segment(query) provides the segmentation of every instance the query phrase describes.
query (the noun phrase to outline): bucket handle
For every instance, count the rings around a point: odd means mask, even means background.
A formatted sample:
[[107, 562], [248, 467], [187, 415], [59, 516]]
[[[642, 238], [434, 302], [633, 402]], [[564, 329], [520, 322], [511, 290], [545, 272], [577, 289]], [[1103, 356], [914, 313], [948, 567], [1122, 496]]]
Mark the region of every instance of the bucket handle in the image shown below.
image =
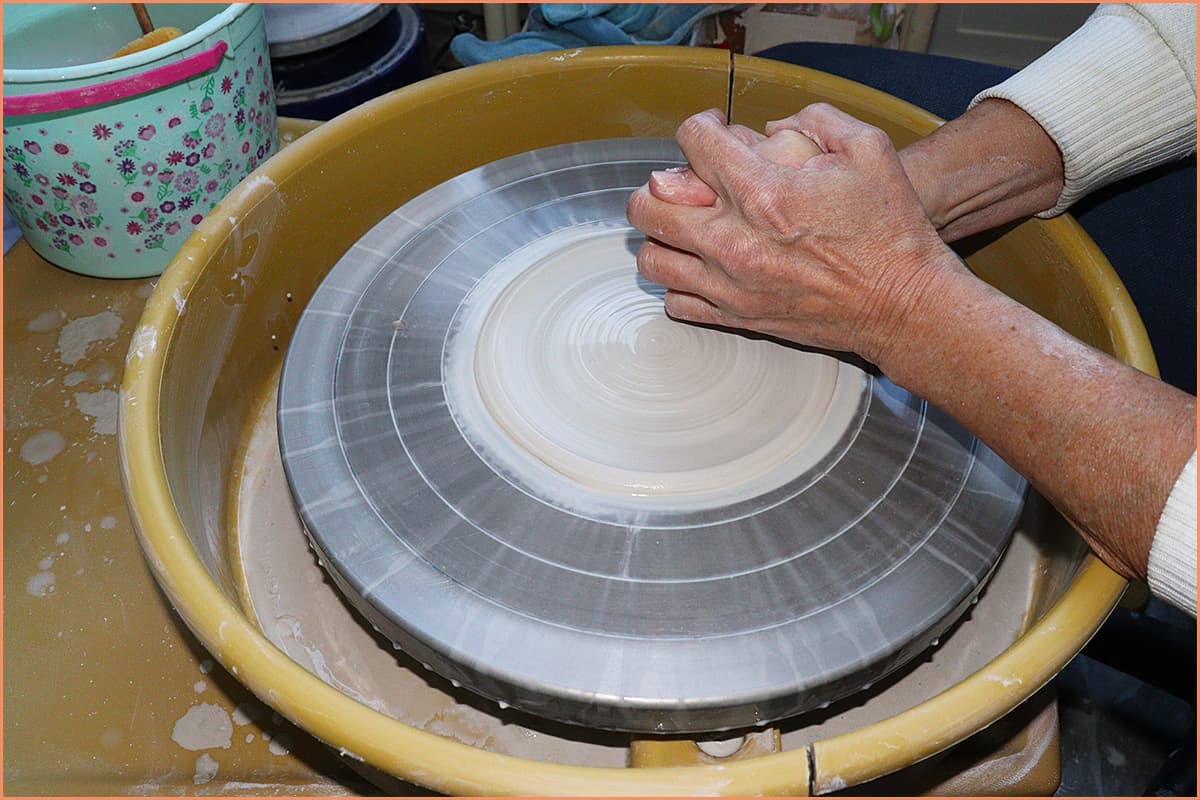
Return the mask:
[[229, 46], [225, 41], [218, 41], [213, 47], [171, 63], [150, 69], [144, 72], [93, 85], [43, 93], [7, 97], [3, 98], [4, 115], [24, 115], [64, 111], [118, 100], [144, 93], [190, 78], [216, 66], [227, 51]]

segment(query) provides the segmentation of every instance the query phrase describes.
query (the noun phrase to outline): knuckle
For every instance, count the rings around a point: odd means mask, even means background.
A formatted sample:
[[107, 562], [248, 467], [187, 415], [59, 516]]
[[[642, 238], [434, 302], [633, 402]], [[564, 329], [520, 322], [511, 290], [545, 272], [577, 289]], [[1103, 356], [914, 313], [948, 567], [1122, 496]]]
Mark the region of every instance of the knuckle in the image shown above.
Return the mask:
[[745, 208], [746, 212], [773, 231], [788, 240], [795, 235], [792, 205], [795, 199], [787, 182], [776, 177], [757, 180], [747, 195]]
[[627, 217], [631, 223], [640, 228], [639, 222], [644, 221], [645, 216], [647, 209], [647, 201], [648, 193], [644, 186], [634, 191], [627, 200], [626, 209], [626, 213]]
[[893, 146], [890, 137], [881, 129], [872, 125], [863, 124], [862, 128], [859, 132], [857, 137], [861, 143], [875, 153], [884, 153], [892, 150]]
[[703, 137], [709, 126], [711, 115], [704, 113], [699, 113], [687, 118], [682, 122], [677, 130], [676, 137], [681, 144], [689, 142], [693, 142], [702, 137]]
[[827, 119], [839, 113], [837, 108], [831, 104], [826, 102], [816, 102], [805, 107], [794, 116], [806, 120], [814, 120]]
[[764, 222], [774, 228], [776, 192], [767, 185], [755, 186], [747, 195], [743, 205], [744, 212], [755, 221]]
[[676, 319], [691, 319], [684, 304], [681, 304], [676, 294], [672, 292], [668, 291], [664, 298], [664, 309], [669, 316]]
[[743, 283], [756, 272], [760, 258], [760, 250], [754, 237], [742, 232], [737, 234], [721, 237], [717, 257], [723, 271], [737, 284]]
[[766, 137], [752, 129], [742, 125], [730, 125], [728, 129], [730, 134], [739, 141], [747, 146], [752, 146]]
[[793, 200], [791, 189], [785, 181], [775, 178], [762, 182], [758, 195], [758, 201], [762, 206], [762, 210], [767, 214], [773, 216], [786, 216], [790, 204]]
[[767, 121], [765, 128], [765, 133], [769, 136], [781, 130], [795, 130], [800, 123], [802, 112], [803, 111], [792, 114], [784, 118], [777, 120]]
[[763, 306], [762, 300], [757, 293], [743, 290], [732, 292], [728, 295], [724, 304], [724, 311], [728, 316], [742, 320], [748, 320], [758, 318], [761, 314]]
[[643, 244], [637, 253], [636, 260], [638, 271], [647, 278], [655, 279], [659, 273], [659, 263], [655, 253], [655, 248], [649, 244]]
[[744, 293], [739, 291], [735, 291], [727, 294], [722, 300], [722, 309], [725, 314], [731, 317], [746, 317], [751, 311], [749, 303]]
[[694, 321], [703, 321], [705, 308], [693, 298], [669, 290], [664, 299], [664, 306], [667, 313], [673, 318]]

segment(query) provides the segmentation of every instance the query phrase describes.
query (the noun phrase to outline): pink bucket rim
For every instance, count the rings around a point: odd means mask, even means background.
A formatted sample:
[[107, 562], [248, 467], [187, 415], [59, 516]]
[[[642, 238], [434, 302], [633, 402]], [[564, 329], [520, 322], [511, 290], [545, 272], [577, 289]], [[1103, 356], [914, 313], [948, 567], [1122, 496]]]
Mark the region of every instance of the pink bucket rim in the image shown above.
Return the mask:
[[[157, 61], [173, 59], [180, 52], [196, 45], [203, 44], [204, 40], [218, 34], [244, 14], [254, 9], [256, 5], [249, 3], [234, 3], [177, 38], [156, 47], [117, 58], [64, 67], [39, 68], [35, 69], [5, 68], [3, 72], [4, 94], [15, 96], [12, 91], [24, 88], [32, 89], [35, 83], [58, 83], [99, 77], [152, 64]], [[237, 42], [229, 42], [231, 47], [237, 47]]]

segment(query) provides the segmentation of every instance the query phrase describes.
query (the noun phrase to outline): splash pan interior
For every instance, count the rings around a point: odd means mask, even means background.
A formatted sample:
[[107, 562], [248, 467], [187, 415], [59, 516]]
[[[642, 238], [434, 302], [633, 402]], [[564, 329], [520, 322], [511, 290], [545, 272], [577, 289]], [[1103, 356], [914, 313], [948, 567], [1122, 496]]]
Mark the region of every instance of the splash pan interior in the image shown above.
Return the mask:
[[[532, 56], [440, 76], [367, 104], [303, 136], [254, 173], [202, 223], [159, 283], [135, 333], [124, 375], [121, 424], [123, 472], [130, 509], [148, 562], [172, 604], [210, 652], [263, 701], [364, 767], [444, 792], [470, 794], [795, 794], [854, 785], [924, 760], [1002, 719], [1045, 684], [1086, 642], [1123, 589], [1123, 582], [1087, 554], [1059, 518], [1033, 496], [977, 604], [931, 650], [932, 637], [913, 638], [919, 657], [826, 709], [804, 712], [775, 705], [803, 671], [763, 661], [760, 681], [747, 654], [723, 678], [699, 660], [667, 656], [697, 688], [637, 693], [632, 669], [589, 675], [586, 687], [612, 686], [613, 699], [564, 701], [563, 660], [547, 662], [545, 682], [529, 681], [534, 667], [500, 671], [490, 654], [507, 648], [485, 636], [446, 641], [444, 627], [420, 628], [404, 613], [387, 629], [387, 595], [358, 590], [368, 605], [352, 607], [353, 585], [333, 588], [310, 550], [285, 478], [275, 420], [281, 369], [322, 282], [342, 258], [375, 259], [380, 286], [404, 273], [383, 268], [396, 249], [375, 256], [352, 248], [395, 210], [477, 168], [534, 151], [597, 140], [670, 137], [682, 119], [726, 97], [727, 53], [637, 47]], [[799, 402], [846, 401], [851, 422], [791, 431], [798, 446], [772, 451], [772, 436], [733, 442], [732, 457], [690, 461], [685, 448], [654, 464], [619, 460], [588, 429], [533, 413], [514, 385], [551, 398], [559, 380], [581, 382], [590, 374], [566, 363], [551, 372], [486, 345], [492, 329], [538, 342], [592, 334], [584, 307], [570, 316], [536, 315], [540, 325], [522, 326], [495, 301], [531, 304], [515, 277], [483, 295], [483, 282], [453, 283], [426, 299], [413, 284], [410, 313], [364, 284], [350, 295], [380, 321], [346, 333], [378, 337], [381, 348], [357, 353], [385, 371], [356, 370], [372, 409], [345, 417], [362, 425], [375, 417], [446, 432], [446, 453], [419, 451], [433, 480], [454, 482], [451, 461], [476, 485], [448, 493], [459, 509], [495, 490], [521, 502], [487, 504], [489, 514], [517, 509], [614, 537], [571, 540], [568, 527], [534, 541], [453, 535], [413, 543], [407, 566], [421, 572], [420, 552], [450, 572], [485, 562], [455, 548], [471, 540], [499, 560], [466, 580], [512, 590], [500, 573], [514, 563], [579, 576], [522, 619], [539, 631], [569, 613], [576, 622], [555, 629], [586, 642], [620, 618], [651, 629], [630, 637], [632, 653], [654, 646], [655, 628], [720, 639], [746, 622], [716, 594], [691, 623], [676, 602], [645, 600], [638, 616], [619, 614], [636, 597], [616, 591], [593, 607], [603, 581], [649, 591], [657, 585], [706, 586], [713, 575], [756, 576], [753, 566], [786, 562], [788, 542], [754, 521], [807, 495], [794, 485], [819, 472], [862, 420], [894, 421], [915, 448], [932, 447], [926, 510], [946, 501], [945, 487], [986, 466], [986, 456], [927, 409], [855, 365], [794, 350], [770, 356], [810, 362], [815, 372]], [[1136, 313], [1104, 258], [1070, 218], [1031, 222], [964, 249], [972, 270], [1091, 344], [1152, 373], [1155, 366]], [[826, 100], [885, 129], [901, 147], [938, 124], [928, 113], [846, 81], [774, 62], [742, 58], [734, 102], [746, 124], [756, 126], [813, 101]], [[718, 759], [689, 745], [693, 760], [657, 758], [680, 741], [553, 722], [588, 708], [609, 710], [611, 728], [653, 728], [665, 697], [705, 710], [675, 729], [708, 730], [741, 724], [747, 708], [786, 718], [760, 731], [773, 745]], [[549, 253], [530, 241], [495, 244], [493, 267], [511, 256], [564, 277], [558, 292], [573, 292], [561, 255], [591, 238], [559, 242], [568, 227], [597, 236], [600, 262], [632, 245], [612, 209], [542, 229]], [[634, 345], [646, 363], [661, 363], [672, 348], [712, 349], [715, 365], [735, 344], [673, 339], [679, 333], [635, 312], [601, 314], [612, 347]], [[750, 548], [684, 547], [683, 531], [703, 536], [737, 523], [765, 556], [741, 571], [728, 568]], [[621, 361], [606, 347], [591, 358], [604, 385], [644, 384], [638, 363]], [[392, 350], [405, 347], [404, 364], [424, 363], [444, 402], [413, 403], [423, 383], [393, 369]], [[441, 514], [411, 462], [397, 459], [394, 476], [415, 492], [413, 508]], [[627, 277], [598, 280], [591, 308], [622, 295], [651, 297]], [[662, 557], [629, 559], [650, 580], [617, 582], [630, 543]], [[425, 352], [462, 339], [500, 362], [455, 361], [456, 348]], [[871, 650], [876, 634], [857, 629], [843, 636], [845, 651]], [[784, 592], [759, 585], [742, 600], [766, 608]], [[764, 361], [737, 353], [751, 375], [778, 381]], [[713, 384], [711, 408], [744, 402], [728, 388]], [[847, 692], [871, 680], [851, 654]], [[479, 517], [517, 537], [521, 518]], [[778, 506], [758, 508], [754, 484], [781, 498]], [[615, 167], [610, 188], [644, 181]], [[547, 474], [589, 490], [553, 491]], [[407, 631], [416, 659], [391, 645]], [[637, 512], [656, 525], [631, 538]], [[630, 506], [628, 486], [643, 486], [644, 505]], [[667, 163], [678, 157], [661, 150], [635, 156]], [[378, 525], [401, 496], [382, 496]], [[508, 694], [538, 714], [497, 705]], [[713, 480], [731, 464], [746, 481]], [[861, 432], [828, 474], [853, 458]], [[423, 280], [438, 281], [442, 270], [425, 263]], [[310, 371], [332, 370], [332, 362], [313, 357]], [[730, 441], [711, 423], [704, 430], [717, 443]], [[829, 685], [834, 673], [817, 667], [814, 680]], [[921, 627], [887, 623], [888, 636]], [[786, 601], [812, 602], [816, 586]], [[562, 413], [602, 415], [605, 405]], [[419, 407], [438, 412], [411, 416], [397, 411]], [[513, 616], [524, 596], [496, 613]], [[747, 522], [735, 523], [728, 510], [739, 506]], [[600, 668], [579, 653], [581, 672]], [[737, 340], [750, 354], [766, 343]], [[393, 425], [381, 447], [398, 446]], [[554, 447], [586, 456], [573, 463]], [[341, 441], [362, 444], [363, 428]], [[959, 471], [943, 470], [957, 452]], [[546, 636], [518, 640], [530, 649]]]

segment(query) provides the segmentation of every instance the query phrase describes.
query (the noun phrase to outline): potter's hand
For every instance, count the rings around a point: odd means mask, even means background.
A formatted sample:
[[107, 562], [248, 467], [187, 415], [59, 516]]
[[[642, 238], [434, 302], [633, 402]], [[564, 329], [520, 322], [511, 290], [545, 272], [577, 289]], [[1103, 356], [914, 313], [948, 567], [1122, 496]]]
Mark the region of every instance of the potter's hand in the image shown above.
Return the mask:
[[[657, 175], [629, 199], [629, 220], [653, 239], [639, 251], [639, 269], [669, 287], [667, 309], [676, 317], [764, 331], [802, 342], [855, 352], [876, 363], [895, 382], [949, 412], [1029, 480], [1066, 517], [1107, 564], [1125, 576], [1146, 578], [1152, 539], [1166, 499], [1197, 443], [1195, 399], [1076, 340], [1052, 323], [971, 275], [939, 240], [884, 134], [827, 106], [813, 106], [768, 128], [768, 139], [748, 141], [723, 129], [719, 114], [705, 113], [687, 120], [677, 135], [693, 171]], [[774, 163], [762, 150], [785, 130], [800, 131], [819, 141], [825, 152], [798, 166]], [[1018, 187], [1009, 197], [1038, 196]], [[963, 219], [984, 219], [969, 212]]]
[[[769, 138], [755, 140], [723, 125], [719, 112], [705, 112], [686, 119], [676, 135], [692, 172], [659, 173], [631, 196], [627, 211], [631, 223], [651, 237], [638, 254], [639, 271], [668, 288], [666, 310], [678, 319], [756, 330], [805, 344], [850, 351], [876, 361], [899, 338], [901, 321], [923, 303], [934, 274], [963, 269], [929, 223], [885, 133], [821, 103], [768, 128]], [[824, 152], [807, 160], [787, 158], [799, 130], [820, 144]]]
[[[734, 125], [727, 128], [730, 134], [750, 147], [755, 154], [774, 163], [798, 167], [803, 165], [809, 158], [822, 152], [818, 146], [801, 133], [787, 129], [775, 130], [770, 137], [741, 125]], [[652, 173], [648, 185], [651, 194], [658, 199], [677, 204], [701, 207], [713, 205], [718, 197], [713, 189], [701, 180], [689, 166]]]
[[[988, 99], [899, 152], [904, 169], [927, 215], [944, 241], [950, 242], [1053, 207], [1064, 187], [1063, 159], [1052, 139], [1031, 116], [1006, 100]], [[651, 193], [663, 200], [686, 205], [707, 206], [715, 202], [716, 194], [688, 168], [668, 173], [656, 173], [650, 182]], [[785, 130], [801, 130], [798, 115], [768, 124], [769, 140], [760, 134], [750, 144], [775, 142]], [[779, 162], [777, 152], [766, 157]]]

